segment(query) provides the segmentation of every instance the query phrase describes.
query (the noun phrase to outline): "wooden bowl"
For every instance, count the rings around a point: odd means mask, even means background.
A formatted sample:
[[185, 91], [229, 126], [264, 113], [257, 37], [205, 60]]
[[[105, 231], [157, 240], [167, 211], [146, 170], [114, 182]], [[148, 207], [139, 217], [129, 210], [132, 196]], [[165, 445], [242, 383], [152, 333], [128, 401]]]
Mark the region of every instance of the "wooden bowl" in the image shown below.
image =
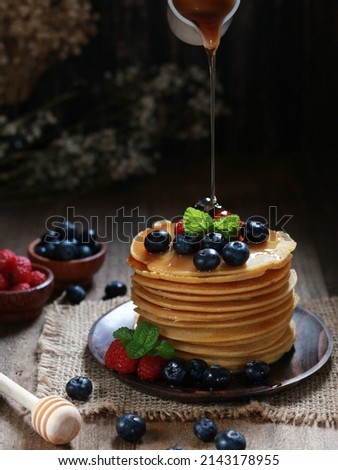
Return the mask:
[[32, 262], [33, 269], [43, 272], [47, 275], [47, 279], [39, 285], [23, 291], [0, 291], [0, 322], [5, 323], [16, 323], [31, 320], [37, 317], [41, 314], [43, 306], [45, 305], [52, 295], [54, 288], [54, 276], [51, 270], [44, 266]]
[[52, 260], [36, 254], [35, 249], [36, 245], [40, 242], [40, 239], [36, 239], [28, 245], [28, 257], [33, 263], [37, 263], [48, 268], [53, 272], [54, 276], [55, 289], [61, 291], [73, 284], [79, 285], [86, 289], [90, 287], [92, 283], [94, 274], [99, 270], [103, 263], [105, 258], [107, 248], [106, 244], [100, 244], [100, 251], [94, 255], [84, 258], [65, 261]]

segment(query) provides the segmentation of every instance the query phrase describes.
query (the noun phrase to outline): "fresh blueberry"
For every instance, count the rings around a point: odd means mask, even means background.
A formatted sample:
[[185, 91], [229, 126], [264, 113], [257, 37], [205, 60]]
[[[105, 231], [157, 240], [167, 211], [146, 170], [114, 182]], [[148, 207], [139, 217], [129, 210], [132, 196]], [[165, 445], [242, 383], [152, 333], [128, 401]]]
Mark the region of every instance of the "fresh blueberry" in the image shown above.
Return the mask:
[[98, 241], [97, 233], [95, 229], [90, 228], [86, 228], [88, 229], [85, 229], [80, 233], [77, 234], [77, 239], [78, 239], [80, 243], [89, 244], [94, 243], [92, 242]]
[[224, 389], [230, 384], [232, 377], [231, 372], [227, 368], [217, 365], [212, 365], [206, 369], [203, 373], [202, 378], [202, 385], [211, 391]]
[[67, 239], [63, 241], [56, 245], [54, 253], [53, 258], [54, 259], [62, 261], [68, 261], [73, 259], [77, 257], [78, 248], [77, 244], [72, 240], [67, 240]]
[[146, 424], [143, 418], [136, 414], [132, 413], [126, 413], [118, 418], [116, 425], [116, 430], [118, 435], [125, 440], [129, 442], [134, 442], [141, 438], [145, 434], [146, 430]]
[[82, 286], [78, 285], [70, 285], [66, 290], [66, 298], [72, 305], [76, 305], [78, 304], [85, 299], [86, 295], [86, 291], [85, 290]]
[[94, 241], [90, 243], [90, 246], [92, 250], [92, 254], [94, 255], [100, 252], [101, 248], [101, 243], [98, 241], [94, 240]]
[[217, 450], [246, 450], [246, 440], [244, 436], [241, 432], [235, 430], [229, 429], [231, 430], [226, 430], [221, 432], [216, 435], [215, 442], [215, 446]]
[[93, 251], [90, 245], [88, 244], [80, 244], [79, 246], [78, 244], [77, 257], [79, 259], [81, 259], [86, 258], [92, 256], [93, 252]]
[[178, 234], [174, 240], [173, 245], [174, 250], [179, 254], [184, 255], [191, 255], [196, 253], [200, 248], [201, 240], [201, 236], [197, 234], [182, 233], [184, 234]]
[[194, 256], [193, 259], [194, 266], [200, 271], [210, 271], [218, 267], [221, 261], [221, 258], [219, 254], [215, 249], [211, 248], [200, 249]]
[[60, 235], [60, 241], [67, 239], [72, 239], [76, 238], [77, 233], [75, 224], [69, 220], [65, 220], [64, 222], [55, 228], [55, 231], [59, 233]]
[[186, 361], [182, 359], [177, 358], [169, 361], [165, 366], [163, 370], [163, 378], [169, 385], [174, 386], [184, 385], [186, 379], [188, 366]]
[[182, 447], [176, 446], [171, 447], [167, 448], [167, 450], [186, 450]]
[[245, 264], [248, 259], [250, 255], [250, 251], [248, 247], [244, 242], [238, 241], [231, 241], [224, 246], [222, 250], [222, 255], [223, 259], [228, 265], [233, 266], [239, 266]]
[[35, 253], [40, 256], [45, 257], [47, 257], [47, 248], [45, 244], [41, 242], [39, 242], [35, 247]]
[[214, 249], [219, 252], [221, 252], [223, 247], [226, 243], [225, 238], [221, 233], [214, 232], [210, 232], [206, 234], [205, 234], [202, 240], [201, 244], [201, 248], [210, 248]]
[[269, 228], [260, 221], [250, 219], [246, 221], [244, 229], [245, 235], [246, 240], [251, 243], [255, 243], [257, 244], [265, 242], [268, 239], [269, 235]]
[[126, 295], [127, 291], [127, 286], [123, 283], [121, 281], [115, 280], [108, 283], [105, 288], [105, 298], [108, 299]]
[[91, 380], [87, 377], [83, 376], [76, 376], [68, 381], [66, 385], [66, 392], [69, 397], [75, 400], [87, 400], [89, 396], [92, 392], [93, 388]]
[[58, 232], [51, 230], [47, 230], [41, 237], [41, 242], [44, 244], [52, 243], [56, 243], [60, 241], [60, 235]]
[[44, 244], [45, 248], [45, 254], [44, 256], [49, 259], [57, 259], [57, 252], [56, 250], [59, 244], [60, 243], [53, 243], [49, 242], [51, 243]]
[[201, 440], [205, 442], [208, 442], [214, 439], [217, 434], [217, 427], [214, 421], [208, 418], [201, 418], [196, 421], [193, 428], [193, 431], [196, 437]]
[[249, 384], [261, 384], [267, 381], [270, 371], [270, 366], [266, 362], [258, 360], [253, 360], [246, 363], [244, 370], [244, 375], [246, 379]]
[[151, 253], [159, 253], [168, 250], [171, 241], [171, 237], [168, 231], [162, 230], [155, 230], [149, 233], [148, 233], [144, 241], [144, 245], [147, 251]]
[[202, 378], [203, 373], [208, 367], [208, 366], [207, 362], [201, 359], [197, 358], [194, 358], [187, 361], [187, 372], [186, 381], [189, 386], [193, 386], [194, 387], [200, 385]]

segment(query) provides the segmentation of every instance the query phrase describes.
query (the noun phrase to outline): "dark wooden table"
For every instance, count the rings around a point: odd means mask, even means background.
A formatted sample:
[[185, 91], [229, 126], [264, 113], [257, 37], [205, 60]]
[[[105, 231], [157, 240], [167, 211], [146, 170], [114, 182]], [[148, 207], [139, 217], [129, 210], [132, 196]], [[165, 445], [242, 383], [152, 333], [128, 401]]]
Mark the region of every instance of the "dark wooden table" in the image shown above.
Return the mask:
[[[293, 215], [285, 228], [298, 243], [293, 262], [299, 278], [297, 289], [301, 301], [326, 296], [338, 295], [336, 268], [338, 264], [337, 243], [337, 223], [334, 174], [330, 168], [331, 156], [306, 159], [296, 156], [270, 156], [230, 157], [222, 152], [218, 159], [217, 168], [218, 198], [225, 206], [237, 212], [244, 218], [258, 214], [268, 218], [270, 207], [274, 207], [272, 225], [286, 215]], [[85, 194], [49, 194], [34, 198], [9, 197], [0, 203], [0, 248], [7, 247], [20, 254], [25, 254], [28, 243], [40, 234], [47, 218], [53, 215], [66, 216], [67, 208], [75, 214], [98, 220], [101, 235], [113, 235], [104, 265], [96, 277], [88, 298], [101, 299], [104, 287], [109, 280], [118, 279], [129, 285], [130, 272], [126, 265], [130, 236], [137, 231], [137, 215], [147, 219], [155, 215], [171, 218], [182, 213], [185, 208], [199, 198], [209, 193], [208, 159], [194, 149], [188, 149], [184, 158], [179, 154], [168, 154], [159, 162], [156, 174], [119, 183], [112, 183], [110, 188], [100, 188]], [[218, 422], [220, 428], [235, 427], [246, 435], [249, 449], [338, 449], [337, 430], [332, 428], [305, 427], [242, 420], [224, 420]], [[35, 321], [19, 325], [0, 325], [0, 370], [32, 392], [36, 391], [36, 346], [44, 320], [43, 315]], [[11, 399], [0, 396], [0, 449], [51, 449], [55, 448], [42, 440], [31, 428], [28, 414]], [[173, 422], [169, 423], [149, 422], [147, 434], [136, 447], [140, 449], [164, 449], [177, 445], [189, 449], [212, 448], [212, 444], [199, 443], [192, 433], [192, 423]], [[86, 420], [84, 429], [71, 445], [71, 449], [131, 449], [135, 447], [117, 437], [114, 427], [115, 417], [102, 415]], [[121, 231], [121, 219], [111, 219], [124, 211], [125, 233]]]

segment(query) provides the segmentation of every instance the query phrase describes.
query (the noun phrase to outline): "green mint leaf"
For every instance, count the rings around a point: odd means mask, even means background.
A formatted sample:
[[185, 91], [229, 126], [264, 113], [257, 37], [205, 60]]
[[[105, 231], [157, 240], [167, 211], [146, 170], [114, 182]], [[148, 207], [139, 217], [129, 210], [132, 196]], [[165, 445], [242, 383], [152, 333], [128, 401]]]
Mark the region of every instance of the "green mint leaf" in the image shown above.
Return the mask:
[[240, 217], [236, 214], [231, 214], [231, 215], [223, 217], [219, 217], [219, 218], [213, 220], [213, 231], [216, 232], [222, 233], [226, 238], [237, 235], [240, 227]]
[[114, 330], [113, 337], [120, 340], [124, 347], [126, 347], [128, 343], [132, 340], [134, 334], [134, 330], [126, 327], [120, 327], [120, 328], [115, 331]]
[[183, 223], [185, 231], [191, 233], [198, 234], [207, 233], [212, 225], [213, 220], [211, 216], [206, 212], [201, 211], [192, 207], [188, 207], [183, 216]]
[[154, 348], [149, 351], [149, 354], [154, 356], [157, 355], [162, 357], [165, 359], [172, 359], [175, 355], [175, 350], [171, 344], [171, 343], [166, 340], [160, 340], [162, 341], [158, 341], [154, 347]]
[[129, 342], [126, 346], [126, 353], [129, 358], [134, 359], [138, 359], [147, 354], [147, 350], [146, 349], [142, 343], [140, 343], [133, 338], [133, 340]]
[[145, 349], [146, 353], [152, 349], [156, 342], [159, 336], [160, 330], [159, 326], [155, 324], [147, 322], [143, 322], [138, 324], [134, 332], [133, 340], [141, 345]]

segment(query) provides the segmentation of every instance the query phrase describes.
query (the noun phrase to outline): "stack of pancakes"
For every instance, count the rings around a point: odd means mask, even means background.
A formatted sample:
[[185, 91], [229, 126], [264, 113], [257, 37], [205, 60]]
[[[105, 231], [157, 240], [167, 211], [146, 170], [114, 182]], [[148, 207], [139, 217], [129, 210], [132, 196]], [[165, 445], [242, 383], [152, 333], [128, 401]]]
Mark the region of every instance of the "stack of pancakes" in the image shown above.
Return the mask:
[[[271, 364], [279, 359], [283, 354], [291, 349], [295, 339], [295, 331], [292, 316], [297, 300], [294, 290], [296, 282], [296, 273], [291, 268], [291, 259], [296, 243], [285, 233], [270, 231], [269, 239], [262, 244], [250, 244], [250, 257], [244, 266], [232, 267], [223, 262], [214, 270], [207, 272], [198, 271], [193, 264], [193, 257], [188, 255], [179, 255], [173, 250], [157, 254], [150, 254], [144, 247], [144, 237], [157, 227], [142, 232], [133, 240], [128, 261], [134, 272], [132, 276], [132, 298], [139, 316], [138, 321], [148, 321], [159, 325], [161, 336], [172, 343], [179, 357], [190, 358], [197, 357], [203, 359], [210, 364], [217, 364], [228, 368], [234, 372], [240, 371], [248, 360], [259, 359]], [[173, 233], [174, 225], [167, 222], [161, 228]]]

